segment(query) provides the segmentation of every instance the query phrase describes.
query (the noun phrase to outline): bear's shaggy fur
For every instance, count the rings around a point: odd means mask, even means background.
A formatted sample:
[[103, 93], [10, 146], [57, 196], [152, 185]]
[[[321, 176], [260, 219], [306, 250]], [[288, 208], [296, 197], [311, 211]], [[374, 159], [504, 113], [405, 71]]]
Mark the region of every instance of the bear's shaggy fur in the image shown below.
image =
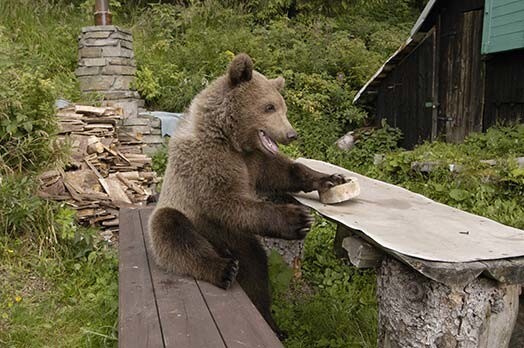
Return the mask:
[[326, 189], [345, 181], [342, 176], [321, 174], [278, 153], [277, 143], [287, 144], [298, 136], [286, 117], [287, 107], [279, 91], [284, 85], [284, 78], [269, 79], [254, 70], [252, 60], [246, 54], [239, 54], [232, 62], [227, 72], [195, 97], [188, 111], [187, 121], [170, 140], [169, 159], [158, 204], [150, 220], [150, 241], [156, 262], [165, 269], [207, 281], [226, 290], [236, 279], [276, 333], [280, 333], [271, 315], [266, 254], [256, 235], [287, 239], [300, 239], [305, 237], [313, 221], [308, 209], [297, 204], [276, 203], [260, 198], [270, 194]]

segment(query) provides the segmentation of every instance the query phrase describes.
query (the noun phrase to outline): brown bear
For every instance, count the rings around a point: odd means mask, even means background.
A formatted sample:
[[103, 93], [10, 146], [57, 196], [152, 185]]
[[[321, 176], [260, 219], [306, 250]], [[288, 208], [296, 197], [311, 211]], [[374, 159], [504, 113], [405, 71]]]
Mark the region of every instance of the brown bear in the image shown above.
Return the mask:
[[165, 269], [207, 281], [226, 290], [236, 279], [274, 331], [280, 335], [270, 311], [271, 300], [269, 291], [267, 258], [257, 236], [290, 239], [303, 239], [314, 220], [308, 209], [295, 203], [277, 203], [261, 198], [270, 194], [326, 189], [346, 181], [342, 176], [319, 173], [280, 154], [277, 143], [287, 144], [298, 137], [288, 120], [286, 104], [279, 91], [284, 87], [284, 78], [269, 79], [254, 70], [251, 58], [245, 54], [239, 54], [232, 61], [226, 74], [212, 83], [195, 97], [189, 108], [185, 123], [170, 139], [168, 163], [158, 204], [150, 220], [151, 244], [156, 263]]

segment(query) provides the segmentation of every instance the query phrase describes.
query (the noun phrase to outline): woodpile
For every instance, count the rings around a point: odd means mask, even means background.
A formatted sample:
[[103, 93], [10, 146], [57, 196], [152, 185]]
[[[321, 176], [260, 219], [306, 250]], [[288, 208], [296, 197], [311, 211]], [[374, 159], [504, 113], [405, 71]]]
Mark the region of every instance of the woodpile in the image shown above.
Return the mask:
[[64, 170], [53, 170], [43, 173], [40, 177], [40, 196], [49, 199], [63, 201], [77, 211], [78, 221], [85, 225], [98, 226], [107, 231], [105, 235], [109, 238], [119, 227], [118, 211], [120, 207], [134, 205], [145, 205], [154, 193], [158, 178], [151, 168], [151, 157], [141, 153], [141, 140], [129, 135], [117, 132], [117, 127], [121, 120], [122, 110], [110, 107], [97, 107], [77, 105], [58, 111], [60, 139], [71, 149], [71, 161]]

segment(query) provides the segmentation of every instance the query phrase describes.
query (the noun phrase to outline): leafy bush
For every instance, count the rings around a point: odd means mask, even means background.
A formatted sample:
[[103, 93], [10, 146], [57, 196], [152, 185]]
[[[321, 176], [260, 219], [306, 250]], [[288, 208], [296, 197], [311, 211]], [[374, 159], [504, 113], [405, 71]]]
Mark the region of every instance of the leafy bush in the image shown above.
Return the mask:
[[98, 346], [114, 346], [116, 341], [117, 292], [117, 257], [93, 231], [80, 226], [75, 222], [75, 211], [62, 204], [43, 200], [36, 197], [38, 173], [51, 166], [60, 167], [60, 161], [67, 152], [55, 143], [56, 123], [54, 103], [58, 96], [74, 101], [80, 97], [74, 72], [77, 62], [77, 37], [81, 26], [87, 22], [80, 10], [70, 2], [37, 0], [2, 0], [0, 6], [0, 275], [0, 345], [26, 347], [53, 345], [59, 347]]
[[[286, 282], [280, 281], [283, 274], [286, 280], [290, 278], [290, 271], [285, 269], [270, 256], [270, 273], [272, 278], [275, 316], [282, 329], [286, 330], [291, 334], [285, 343], [286, 347], [328, 347], [332, 348], [353, 346], [358, 347], [375, 347], [377, 338], [377, 304], [375, 296], [375, 276], [373, 272], [363, 272], [336, 258], [333, 252], [333, 245], [336, 226], [320, 218], [313, 227], [306, 240], [301, 279], [292, 281], [290, 286], [284, 286]], [[275, 281], [280, 286], [274, 287]]]

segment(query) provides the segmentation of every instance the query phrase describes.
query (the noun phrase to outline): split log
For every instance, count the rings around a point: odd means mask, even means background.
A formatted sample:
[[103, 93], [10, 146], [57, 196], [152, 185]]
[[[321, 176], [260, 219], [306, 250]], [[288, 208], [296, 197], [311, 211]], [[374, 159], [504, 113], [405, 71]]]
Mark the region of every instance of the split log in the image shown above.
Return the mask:
[[377, 294], [379, 305], [379, 347], [386, 348], [507, 348], [517, 316], [519, 285], [505, 285], [493, 280], [481, 277], [477, 278], [464, 287], [450, 287], [425, 277], [411, 268], [388, 256], [382, 263], [377, 276]]

